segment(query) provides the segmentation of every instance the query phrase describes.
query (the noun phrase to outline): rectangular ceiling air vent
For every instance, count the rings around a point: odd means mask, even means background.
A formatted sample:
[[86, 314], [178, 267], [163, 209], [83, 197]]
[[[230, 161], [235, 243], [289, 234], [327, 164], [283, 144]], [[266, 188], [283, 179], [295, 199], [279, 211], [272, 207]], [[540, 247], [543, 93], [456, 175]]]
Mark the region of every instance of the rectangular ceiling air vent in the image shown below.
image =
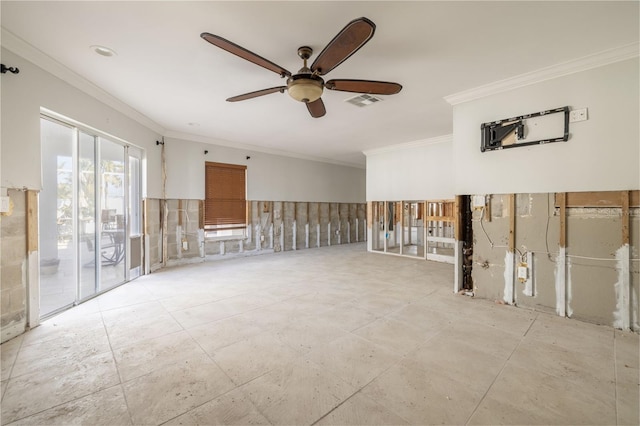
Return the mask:
[[354, 105], [359, 107], [363, 107], [371, 105], [377, 102], [382, 101], [382, 99], [368, 94], [361, 94], [345, 100], [347, 102]]

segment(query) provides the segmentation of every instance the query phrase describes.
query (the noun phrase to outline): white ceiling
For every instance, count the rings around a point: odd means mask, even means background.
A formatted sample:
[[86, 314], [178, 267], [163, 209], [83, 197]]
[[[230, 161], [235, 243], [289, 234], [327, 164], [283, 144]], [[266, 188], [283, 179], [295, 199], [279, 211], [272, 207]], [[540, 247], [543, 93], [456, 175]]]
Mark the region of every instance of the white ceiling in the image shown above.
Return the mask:
[[[442, 97], [638, 41], [638, 2], [517, 2], [429, 2], [368, 1], [346, 2], [241, 2], [167, 2], [130, 1], [126, 2], [22, 2], [1, 1], [2, 27], [157, 123], [169, 135], [192, 134], [201, 139], [246, 145], [363, 166], [364, 150], [451, 134], [452, 130], [452, 107]], [[326, 90], [323, 99], [328, 113], [321, 119], [311, 118], [305, 106], [280, 93], [236, 103], [224, 102], [230, 96], [286, 84], [277, 75], [210, 45], [198, 36], [204, 31], [220, 35], [294, 72], [303, 65], [297, 54], [298, 46], [310, 45], [316, 54], [352, 19], [363, 16], [372, 20], [378, 28], [368, 44], [324, 78], [348, 78], [394, 81], [403, 85], [402, 92], [364, 109], [343, 102], [354, 94]], [[91, 51], [90, 45], [105, 45], [115, 50], [118, 55], [107, 59]]]

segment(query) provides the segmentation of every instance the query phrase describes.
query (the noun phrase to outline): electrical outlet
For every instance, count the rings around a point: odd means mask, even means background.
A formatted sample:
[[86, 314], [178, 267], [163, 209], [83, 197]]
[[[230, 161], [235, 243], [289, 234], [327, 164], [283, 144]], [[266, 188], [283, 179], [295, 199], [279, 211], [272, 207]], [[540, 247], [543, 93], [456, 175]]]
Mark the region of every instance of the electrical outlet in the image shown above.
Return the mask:
[[183, 240], [182, 243], [182, 250], [183, 250], [187, 251], [188, 249], [188, 242], [187, 240]]
[[527, 263], [523, 262], [520, 262], [517, 268], [517, 276], [518, 280], [522, 283], [526, 282], [528, 278], [528, 267]]
[[260, 236], [260, 241], [263, 242], [264, 242], [265, 238], [265, 236], [263, 235]]
[[571, 122], [575, 122], [586, 121], [588, 118], [588, 112], [587, 108], [582, 108], [584, 109], [580, 109], [574, 110], [570, 112], [569, 121]]
[[474, 210], [480, 210], [486, 207], [486, 196], [484, 195], [473, 195], [471, 199], [471, 203]]
[[9, 212], [10, 206], [10, 198], [7, 196], [4, 196], [0, 197], [0, 212], [5, 213]]

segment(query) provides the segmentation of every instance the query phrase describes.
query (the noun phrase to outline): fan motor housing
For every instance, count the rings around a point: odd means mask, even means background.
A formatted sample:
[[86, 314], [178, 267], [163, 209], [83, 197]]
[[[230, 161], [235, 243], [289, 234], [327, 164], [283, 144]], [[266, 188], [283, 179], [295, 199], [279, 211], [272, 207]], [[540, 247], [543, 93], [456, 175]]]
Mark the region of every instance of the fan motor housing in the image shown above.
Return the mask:
[[313, 102], [320, 98], [323, 92], [324, 84], [324, 80], [319, 76], [312, 74], [297, 74], [288, 78], [287, 83], [287, 89], [290, 96], [295, 100], [306, 103]]

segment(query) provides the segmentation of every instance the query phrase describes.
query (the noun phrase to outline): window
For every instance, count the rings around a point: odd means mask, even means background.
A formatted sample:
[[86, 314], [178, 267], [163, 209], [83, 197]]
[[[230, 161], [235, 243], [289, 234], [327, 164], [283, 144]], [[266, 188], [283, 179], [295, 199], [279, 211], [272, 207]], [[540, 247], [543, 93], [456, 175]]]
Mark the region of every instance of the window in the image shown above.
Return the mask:
[[206, 162], [205, 191], [204, 225], [208, 236], [220, 237], [225, 236], [243, 236], [246, 228], [246, 166], [220, 163]]

